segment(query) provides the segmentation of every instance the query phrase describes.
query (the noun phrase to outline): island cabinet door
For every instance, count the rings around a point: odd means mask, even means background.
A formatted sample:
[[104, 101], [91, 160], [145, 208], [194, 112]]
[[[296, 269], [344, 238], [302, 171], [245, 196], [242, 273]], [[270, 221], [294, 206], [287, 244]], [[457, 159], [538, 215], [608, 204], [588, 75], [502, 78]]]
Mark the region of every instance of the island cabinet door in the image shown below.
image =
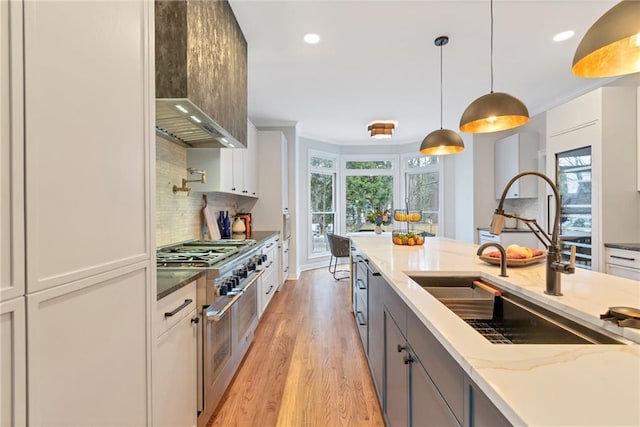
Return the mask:
[[459, 427], [460, 424], [441, 395], [424, 368], [415, 357], [411, 365], [411, 391], [410, 398], [411, 426], [420, 427], [444, 427], [446, 426]]
[[368, 341], [369, 349], [369, 361], [373, 377], [379, 400], [382, 404], [383, 400], [382, 398], [384, 367], [384, 353], [385, 349], [384, 332], [384, 312], [383, 303], [384, 287], [388, 286], [383, 278], [377, 273], [369, 275], [369, 300], [368, 309], [369, 337]]
[[464, 427], [506, 427], [512, 425], [493, 404], [489, 399], [477, 386], [469, 377], [465, 376], [464, 384], [465, 392], [465, 417]]
[[408, 371], [409, 367], [406, 339], [388, 312], [385, 309], [384, 316], [385, 340], [385, 411], [389, 427], [403, 427], [408, 426], [409, 415], [408, 411], [409, 375]]

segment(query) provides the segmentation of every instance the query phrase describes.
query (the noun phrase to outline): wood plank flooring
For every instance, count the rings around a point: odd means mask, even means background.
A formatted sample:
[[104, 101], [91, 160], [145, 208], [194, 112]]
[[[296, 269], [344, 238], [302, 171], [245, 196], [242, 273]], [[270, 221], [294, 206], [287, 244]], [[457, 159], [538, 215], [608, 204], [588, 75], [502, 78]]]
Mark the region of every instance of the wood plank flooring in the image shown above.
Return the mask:
[[335, 281], [326, 268], [302, 272], [300, 280], [286, 282], [274, 297], [263, 316], [248, 354], [208, 425], [213, 426], [254, 426], [267, 427], [272, 426], [291, 427], [316, 426], [384, 426], [384, 421], [352, 314], [349, 307], [349, 280]]

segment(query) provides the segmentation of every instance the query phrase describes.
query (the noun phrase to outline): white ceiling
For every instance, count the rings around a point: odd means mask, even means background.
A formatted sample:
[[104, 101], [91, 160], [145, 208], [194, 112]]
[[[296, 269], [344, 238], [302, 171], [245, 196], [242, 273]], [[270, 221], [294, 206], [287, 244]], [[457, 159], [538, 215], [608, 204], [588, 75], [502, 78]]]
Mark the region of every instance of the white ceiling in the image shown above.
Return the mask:
[[[445, 35], [451, 39], [443, 49], [444, 87], [444, 127], [458, 131], [460, 115], [472, 101], [490, 91], [490, 2], [485, 0], [465, 1], [253, 1], [231, 0], [231, 4], [248, 43], [249, 119], [258, 126], [277, 125], [286, 122], [297, 122], [299, 136], [340, 144], [379, 144], [419, 142], [430, 132], [440, 127], [440, 51], [433, 43], [436, 36]], [[618, 1], [499, 1], [494, 1], [494, 90], [516, 96], [526, 104], [532, 116], [605, 83], [602, 79], [581, 79], [570, 72], [576, 46], [591, 25]], [[397, 120], [399, 124], [391, 140], [372, 140], [365, 127], [373, 120]], [[571, 39], [561, 43], [552, 42], [552, 36], [563, 30], [574, 30], [577, 34]], [[308, 32], [320, 34], [321, 43], [309, 46], [301, 39]]]

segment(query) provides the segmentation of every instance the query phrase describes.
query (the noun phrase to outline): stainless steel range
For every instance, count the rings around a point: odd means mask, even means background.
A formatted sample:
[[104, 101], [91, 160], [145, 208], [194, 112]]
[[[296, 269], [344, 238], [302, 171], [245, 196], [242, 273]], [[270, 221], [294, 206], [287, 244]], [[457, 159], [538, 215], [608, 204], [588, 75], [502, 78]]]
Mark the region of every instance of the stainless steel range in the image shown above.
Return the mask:
[[157, 265], [158, 269], [169, 268], [181, 268], [205, 270], [207, 279], [198, 281], [197, 290], [197, 303], [199, 316], [203, 321], [198, 323], [198, 427], [206, 425], [242, 360], [252, 341], [258, 321], [258, 279], [262, 273], [262, 263], [267, 259], [262, 253], [262, 246], [256, 244], [256, 240], [232, 240], [225, 239], [213, 241], [194, 240], [159, 248], [157, 252]]

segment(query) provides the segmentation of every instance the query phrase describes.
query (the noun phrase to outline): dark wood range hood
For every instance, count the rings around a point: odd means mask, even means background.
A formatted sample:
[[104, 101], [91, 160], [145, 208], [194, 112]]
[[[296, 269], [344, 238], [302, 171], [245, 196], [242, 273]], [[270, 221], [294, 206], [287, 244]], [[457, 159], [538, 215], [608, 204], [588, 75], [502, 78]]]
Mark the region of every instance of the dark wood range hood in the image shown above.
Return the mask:
[[155, 2], [155, 65], [156, 87], [156, 128], [159, 133], [188, 147], [246, 147], [247, 135], [247, 43], [228, 1], [207, 0], [187, 1], [168, 0]]

